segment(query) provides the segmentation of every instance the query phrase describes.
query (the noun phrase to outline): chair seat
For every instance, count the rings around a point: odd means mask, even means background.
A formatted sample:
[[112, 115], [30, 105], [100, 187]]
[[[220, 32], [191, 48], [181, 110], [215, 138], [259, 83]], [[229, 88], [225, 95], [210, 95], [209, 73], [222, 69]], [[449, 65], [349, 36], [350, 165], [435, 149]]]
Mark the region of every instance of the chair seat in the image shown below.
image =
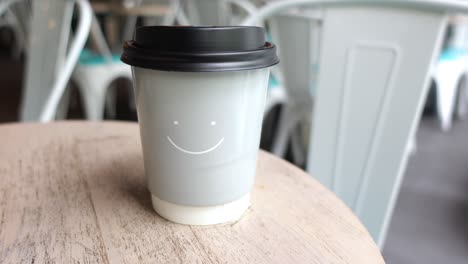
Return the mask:
[[[80, 55], [78, 63], [82, 65], [98, 65], [107, 64], [108, 62], [104, 56], [94, 52], [88, 49], [83, 49], [83, 50]], [[112, 54], [112, 62], [119, 63], [120, 61], [120, 54]]]
[[449, 48], [442, 51], [439, 58], [439, 61], [451, 61], [455, 60], [468, 56], [468, 49]]
[[[456, 111], [457, 105], [456, 101], [458, 100], [459, 88], [465, 88], [460, 86], [460, 82], [468, 70], [468, 50], [462, 49], [448, 48], [440, 53], [439, 60], [432, 70], [432, 76], [435, 82], [436, 95], [437, 114], [440, 121], [440, 126], [443, 131], [448, 131], [452, 126], [454, 112]], [[459, 100], [459, 104], [465, 102]]]
[[268, 89], [272, 89], [277, 88], [277, 87], [281, 85], [280, 84], [276, 77], [272, 75], [270, 75], [268, 87]]

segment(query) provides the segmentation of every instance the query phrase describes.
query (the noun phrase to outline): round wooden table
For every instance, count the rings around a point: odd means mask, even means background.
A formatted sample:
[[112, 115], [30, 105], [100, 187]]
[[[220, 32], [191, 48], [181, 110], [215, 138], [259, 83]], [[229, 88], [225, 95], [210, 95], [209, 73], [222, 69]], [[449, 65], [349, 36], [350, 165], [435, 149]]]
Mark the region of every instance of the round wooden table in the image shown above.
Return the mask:
[[333, 194], [301, 170], [282, 160], [264, 152], [260, 152], [256, 182], [252, 197], [252, 206], [238, 222], [212, 226], [185, 226], [169, 222], [158, 216], [152, 209], [150, 195], [146, 188], [138, 126], [134, 123], [103, 122], [99, 123], [77, 122], [58, 122], [49, 124], [9, 124], [0, 126], [0, 263], [245, 263], [384, 263], [378, 249], [366, 230], [349, 209]]

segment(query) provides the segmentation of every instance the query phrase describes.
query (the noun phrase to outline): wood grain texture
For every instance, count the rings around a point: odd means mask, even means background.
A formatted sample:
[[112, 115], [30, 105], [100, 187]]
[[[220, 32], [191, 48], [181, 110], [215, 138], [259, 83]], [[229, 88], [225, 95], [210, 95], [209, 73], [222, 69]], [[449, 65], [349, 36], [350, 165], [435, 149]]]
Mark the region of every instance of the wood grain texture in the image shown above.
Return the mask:
[[367, 231], [347, 207], [333, 194], [301, 170], [265, 152], [260, 152], [256, 182], [252, 197], [252, 205], [241, 219], [234, 223], [206, 227], [181, 225], [165, 221], [153, 211], [149, 193], [146, 189], [138, 126], [131, 123], [116, 123], [59, 122], [45, 125], [35, 124], [13, 124], [0, 126], [0, 263], [360, 263], [384, 263], [380, 253]]

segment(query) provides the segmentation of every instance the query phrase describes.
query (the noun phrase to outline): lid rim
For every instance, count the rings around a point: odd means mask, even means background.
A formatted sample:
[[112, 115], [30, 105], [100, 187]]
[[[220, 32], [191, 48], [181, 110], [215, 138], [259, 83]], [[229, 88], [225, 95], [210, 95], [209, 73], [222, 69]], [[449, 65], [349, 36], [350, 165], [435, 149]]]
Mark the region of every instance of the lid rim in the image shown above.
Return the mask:
[[150, 27], [141, 27], [137, 29], [135, 40], [125, 41], [121, 61], [132, 66], [150, 69], [168, 71], [211, 72], [233, 71], [265, 68], [279, 63], [275, 45], [265, 41], [264, 29], [257, 27], [167, 27], [154, 26]]
[[262, 64], [251, 63], [250, 65], [245, 64], [241, 65], [237, 62], [222, 62], [214, 63], [186, 62], [168, 63], [166, 62], [152, 63], [140, 61], [135, 61], [123, 56], [121, 59], [123, 62], [135, 67], [154, 70], [165, 71], [190, 72], [223, 72], [236, 71], [253, 70], [271, 67], [279, 63], [279, 60], [272, 60], [268, 62], [265, 62]]
[[223, 55], [240, 54], [240, 53], [244, 54], [253, 53], [277, 47], [273, 43], [265, 41], [264, 45], [256, 49], [238, 51], [234, 50], [218, 51], [184, 51], [162, 50], [155, 50], [139, 46], [133, 39], [128, 41], [124, 42], [124, 51], [128, 51], [133, 52], [131, 51], [144, 52], [148, 54], [148, 55], [153, 54], [157, 55], [160, 54], [174, 55], [195, 56], [204, 56]]

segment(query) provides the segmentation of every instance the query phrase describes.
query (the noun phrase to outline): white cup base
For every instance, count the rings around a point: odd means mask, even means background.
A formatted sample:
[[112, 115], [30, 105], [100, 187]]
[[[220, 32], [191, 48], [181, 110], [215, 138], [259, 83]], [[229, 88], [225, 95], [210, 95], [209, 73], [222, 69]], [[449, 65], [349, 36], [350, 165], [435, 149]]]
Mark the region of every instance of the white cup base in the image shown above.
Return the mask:
[[155, 211], [161, 216], [169, 220], [180, 224], [191, 225], [211, 225], [229, 222], [238, 220], [250, 205], [250, 192], [239, 199], [226, 204], [211, 206], [190, 206], [174, 204], [160, 199], [152, 194], [152, 204]]

